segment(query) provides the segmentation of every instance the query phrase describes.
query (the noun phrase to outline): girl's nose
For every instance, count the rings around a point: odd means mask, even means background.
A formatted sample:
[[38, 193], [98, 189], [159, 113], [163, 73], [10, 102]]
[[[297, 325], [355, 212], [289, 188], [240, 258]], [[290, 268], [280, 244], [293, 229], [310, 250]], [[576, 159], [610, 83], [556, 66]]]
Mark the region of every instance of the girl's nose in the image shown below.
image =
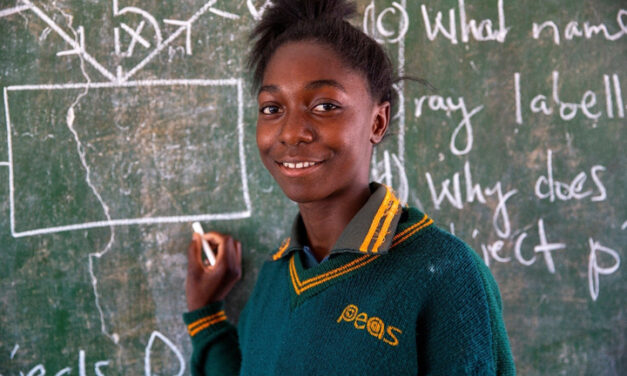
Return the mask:
[[284, 144], [290, 146], [296, 146], [302, 143], [309, 143], [313, 141], [315, 137], [314, 129], [303, 114], [300, 114], [292, 110], [284, 119], [279, 136], [279, 141]]

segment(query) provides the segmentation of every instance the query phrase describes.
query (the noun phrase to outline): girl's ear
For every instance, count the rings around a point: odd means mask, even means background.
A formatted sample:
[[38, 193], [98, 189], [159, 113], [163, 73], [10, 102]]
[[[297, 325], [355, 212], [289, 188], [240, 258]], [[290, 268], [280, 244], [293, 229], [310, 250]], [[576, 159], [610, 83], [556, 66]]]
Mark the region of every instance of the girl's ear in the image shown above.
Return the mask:
[[375, 145], [381, 142], [388, 128], [390, 119], [390, 103], [387, 101], [383, 102], [383, 103], [376, 105], [374, 114], [373, 118], [370, 141], [374, 145]]

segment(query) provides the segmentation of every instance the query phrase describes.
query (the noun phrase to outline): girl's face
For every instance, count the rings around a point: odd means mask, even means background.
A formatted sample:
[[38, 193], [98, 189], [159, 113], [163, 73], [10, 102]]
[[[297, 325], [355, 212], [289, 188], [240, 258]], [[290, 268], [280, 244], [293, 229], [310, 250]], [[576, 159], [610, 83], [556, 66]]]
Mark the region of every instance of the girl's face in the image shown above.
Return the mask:
[[389, 103], [377, 104], [371, 97], [366, 80], [359, 72], [347, 67], [331, 49], [319, 43], [308, 41], [288, 42], [277, 49], [267, 65], [258, 97], [257, 143], [262, 161], [287, 196], [298, 203], [305, 203], [335, 199], [350, 199], [352, 195], [363, 191], [369, 181], [369, 166], [373, 145], [381, 141], [389, 122]]

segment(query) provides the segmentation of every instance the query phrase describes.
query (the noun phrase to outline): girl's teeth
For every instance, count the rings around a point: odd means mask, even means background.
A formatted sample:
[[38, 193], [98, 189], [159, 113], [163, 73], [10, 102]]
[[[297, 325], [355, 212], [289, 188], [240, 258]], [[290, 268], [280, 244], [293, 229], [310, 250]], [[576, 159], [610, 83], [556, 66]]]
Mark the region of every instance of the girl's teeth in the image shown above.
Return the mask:
[[283, 166], [285, 167], [294, 169], [294, 168], [298, 169], [310, 167], [316, 164], [314, 163], [316, 162], [301, 162], [295, 163], [283, 162]]

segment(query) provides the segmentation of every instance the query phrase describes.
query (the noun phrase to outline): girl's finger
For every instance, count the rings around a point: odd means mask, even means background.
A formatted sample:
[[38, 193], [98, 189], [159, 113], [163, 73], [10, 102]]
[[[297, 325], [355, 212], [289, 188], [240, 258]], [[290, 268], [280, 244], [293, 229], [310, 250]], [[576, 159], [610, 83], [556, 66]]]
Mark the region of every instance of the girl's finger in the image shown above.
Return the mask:
[[188, 270], [191, 272], [202, 272], [203, 268], [202, 264], [201, 251], [201, 240], [200, 235], [194, 233], [192, 240], [189, 245], [188, 250]]
[[204, 234], [204, 239], [211, 243], [212, 249], [216, 257], [216, 263], [214, 267], [218, 266], [223, 267], [225, 262], [230, 261], [226, 258], [228, 253], [226, 250], [228, 239], [231, 237], [215, 232], [209, 232]]

